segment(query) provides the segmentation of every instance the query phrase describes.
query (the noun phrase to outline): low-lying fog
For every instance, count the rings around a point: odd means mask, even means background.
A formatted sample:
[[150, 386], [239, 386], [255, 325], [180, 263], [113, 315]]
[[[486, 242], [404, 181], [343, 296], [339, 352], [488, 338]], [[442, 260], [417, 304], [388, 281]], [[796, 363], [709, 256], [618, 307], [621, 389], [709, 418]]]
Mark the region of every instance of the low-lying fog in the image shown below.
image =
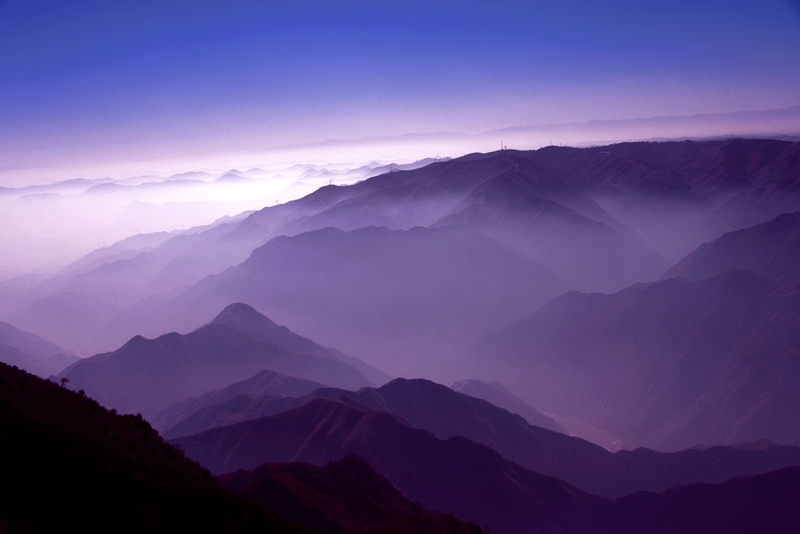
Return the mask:
[[347, 163], [301, 164], [215, 171], [193, 171], [164, 176], [148, 175], [117, 179], [70, 179], [43, 185], [0, 189], [0, 227], [4, 230], [0, 239], [0, 280], [39, 271], [52, 271], [94, 250], [138, 234], [187, 231], [191, 228], [211, 224], [221, 218], [239, 216], [246, 212], [300, 198], [326, 184], [350, 184], [393, 169], [413, 168], [426, 162], [399, 165], [385, 162], [356, 161]]

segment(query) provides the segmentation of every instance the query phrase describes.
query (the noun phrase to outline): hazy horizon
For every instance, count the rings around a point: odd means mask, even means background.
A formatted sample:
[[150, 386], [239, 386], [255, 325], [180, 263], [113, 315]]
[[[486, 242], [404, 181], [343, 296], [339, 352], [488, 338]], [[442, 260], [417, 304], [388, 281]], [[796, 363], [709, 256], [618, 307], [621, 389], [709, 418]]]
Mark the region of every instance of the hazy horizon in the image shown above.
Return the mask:
[[[6, 104], [0, 112], [0, 188], [75, 178], [126, 177], [279, 162], [328, 163], [337, 158], [407, 162], [422, 158], [491, 151], [500, 146], [500, 130], [514, 128], [503, 141], [511, 148], [531, 149], [546, 144], [601, 143], [632, 139], [800, 132], [798, 121], [776, 125], [753, 117], [720, 127], [678, 127], [598, 124], [592, 121], [627, 121], [663, 117], [687, 117], [782, 109], [800, 105], [800, 8], [795, 1], [683, 2], [657, 7], [626, 1], [603, 3], [579, 0], [559, 4], [508, 2], [498, 5], [470, 2], [455, 7], [446, 2], [372, 4], [355, 1], [334, 6], [312, 1], [283, 5], [255, 2], [138, 2], [62, 4], [46, 0], [26, 2], [0, 1], [0, 96]], [[328, 151], [330, 140], [348, 140], [351, 151]], [[539, 134], [520, 135], [518, 129], [532, 126]]]

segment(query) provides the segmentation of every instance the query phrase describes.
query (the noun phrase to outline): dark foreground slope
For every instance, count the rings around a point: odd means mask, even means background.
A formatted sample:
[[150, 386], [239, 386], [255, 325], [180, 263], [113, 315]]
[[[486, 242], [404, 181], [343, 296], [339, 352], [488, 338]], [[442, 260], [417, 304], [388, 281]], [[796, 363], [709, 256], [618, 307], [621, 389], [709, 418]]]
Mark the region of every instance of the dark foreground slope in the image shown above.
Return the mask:
[[678, 450], [699, 444], [738, 444], [766, 439], [788, 445], [800, 445], [800, 426], [785, 423], [800, 419], [800, 399], [795, 392], [800, 375], [800, 289], [796, 280], [771, 281], [748, 271], [733, 271], [695, 282], [674, 279], [630, 288], [611, 295], [570, 293], [549, 302], [532, 315], [481, 339], [466, 364], [470, 374], [504, 381], [534, 405], [548, 411], [582, 418], [622, 439], [625, 448], [644, 446], [662, 450]]
[[96, 401], [0, 363], [0, 464], [4, 496], [0, 501], [0, 531], [52, 532], [68, 530], [75, 532], [307, 532], [304, 528], [230, 492], [204, 469], [186, 458], [175, 448], [163, 442], [144, 420], [134, 416], [119, 416], [101, 407]]
[[164, 434], [167, 439], [200, 433], [210, 428], [228, 425], [280, 413], [307, 403], [317, 398], [340, 399], [345, 398], [361, 406], [388, 412], [402, 418], [413, 426], [430, 432], [440, 439], [461, 436], [490, 447], [506, 458], [532, 471], [561, 479], [585, 491], [608, 498], [615, 498], [641, 490], [660, 491], [675, 485], [696, 482], [720, 482], [736, 476], [800, 464], [800, 448], [763, 442], [749, 446], [696, 448], [672, 453], [659, 452], [643, 448], [613, 453], [584, 440], [530, 425], [524, 419], [486, 401], [458, 393], [444, 386], [425, 380], [396, 379], [378, 389], [366, 388], [353, 392], [332, 388], [320, 389], [303, 398], [236, 396], [221, 404], [204, 408]]
[[435, 516], [419, 504], [411, 501], [374, 470], [363, 458], [353, 455], [320, 467], [301, 462], [264, 464], [251, 471], [241, 470], [218, 477], [228, 488], [256, 501], [324, 534], [357, 533], [366, 532], [388, 534], [394, 532], [413, 532], [417, 534], [479, 534], [482, 530], [476, 525], [463, 523], [452, 516], [440, 514]]
[[269, 369], [289, 375], [352, 389], [371, 385], [360, 371], [343, 363], [313, 356], [292, 354], [277, 347], [257, 342], [248, 335], [237, 331], [224, 324], [210, 324], [186, 335], [170, 333], [151, 340], [136, 336], [118, 350], [84, 359], [65, 370], [60, 376], [68, 378], [73, 389], [85, 389], [87, 394], [106, 405], [127, 413], [140, 413], [150, 420], [162, 409], [189, 396], [196, 396], [250, 377], [260, 370]]
[[788, 534], [800, 532], [800, 467], [790, 467], [756, 475], [741, 477], [717, 484], [695, 484], [675, 487], [660, 493], [639, 493], [616, 500], [614, 528], [618, 534], [706, 534], [711, 533], [740, 534], [762, 533], [777, 534]]

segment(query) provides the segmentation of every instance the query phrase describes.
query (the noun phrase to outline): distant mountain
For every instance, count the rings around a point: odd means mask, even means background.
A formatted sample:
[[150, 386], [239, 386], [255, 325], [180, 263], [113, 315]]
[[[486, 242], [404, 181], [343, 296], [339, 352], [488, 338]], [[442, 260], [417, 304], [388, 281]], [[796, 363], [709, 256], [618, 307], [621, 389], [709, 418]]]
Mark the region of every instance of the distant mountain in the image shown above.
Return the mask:
[[715, 211], [709, 222], [715, 227], [727, 230], [734, 230], [748, 227], [770, 221], [782, 213], [789, 213], [800, 211], [800, 162], [796, 159], [800, 153], [800, 149], [795, 149], [793, 155], [795, 160], [790, 164], [795, 166], [784, 169], [783, 165], [771, 174], [775, 174], [775, 179], [765, 183], [754, 189], [743, 191], [731, 198]]
[[[451, 516], [441, 515], [435, 516], [419, 504], [412, 502], [373, 469], [367, 461], [357, 456], [349, 456], [330, 463], [320, 468], [308, 463], [296, 462], [282, 464], [267, 463], [251, 471], [241, 470], [218, 477], [228, 488], [310, 528], [325, 534], [337, 534], [341, 532], [370, 532], [387, 534], [392, 531], [439, 534], [478, 534], [483, 531], [475, 524], [466, 525]], [[413, 528], [408, 528], [409, 522], [413, 522]]]
[[359, 370], [342, 363], [307, 355], [296, 355], [273, 346], [257, 342], [248, 335], [221, 324], [209, 324], [187, 335], [172, 333], [150, 340], [137, 336], [116, 351], [97, 355], [80, 361], [63, 371], [59, 376], [69, 378], [71, 387], [85, 390], [87, 394], [109, 407], [113, 407], [124, 413], [140, 413], [149, 419], [154, 417], [164, 408], [187, 397], [200, 395], [249, 377], [260, 370], [269, 369], [311, 380], [315, 379], [354, 389], [370, 384]]
[[484, 330], [498, 327], [515, 318], [524, 316], [566, 289], [557, 276], [539, 264], [479, 233], [458, 227], [435, 229], [415, 228], [405, 231], [371, 227], [347, 232], [332, 228], [292, 236], [276, 238], [256, 250], [245, 262], [217, 276], [207, 278], [166, 304], [137, 310], [135, 316], [125, 318], [126, 329], [138, 324], [142, 333], [167, 326], [179, 331], [213, 316], [221, 308], [233, 302], [245, 302], [269, 315], [277, 322], [292, 323], [320, 343], [339, 348], [393, 374], [436, 376], [447, 373], [452, 362], [466, 351]]
[[3, 474], [4, 496], [0, 501], [0, 528], [5, 532], [53, 532], [65, 529], [82, 532], [276, 532], [301, 534], [310, 531], [230, 492], [204, 469], [164, 442], [141, 417], [117, 415], [104, 409], [96, 401], [0, 363], [0, 441], [3, 453], [0, 457], [0, 470]]
[[24, 332], [5, 322], [0, 322], [0, 361], [20, 368], [41, 377], [46, 378], [61, 371], [79, 359], [76, 355], [36, 335]]
[[641, 195], [682, 197], [715, 194], [750, 187], [757, 187], [783, 177], [797, 169], [797, 155], [800, 151], [800, 143], [764, 138], [758, 139], [730, 138], [702, 141], [640, 142], [615, 144], [581, 149], [551, 147], [535, 152], [534, 160], [544, 165], [563, 170], [578, 179], [578, 187], [603, 194], [626, 192]]
[[643, 490], [659, 491], [674, 485], [695, 482], [719, 482], [732, 477], [793, 465], [800, 464], [800, 448], [779, 446], [764, 442], [748, 447], [716, 447], [665, 453], [644, 449], [611, 453], [586, 441], [529, 425], [520, 417], [481, 399], [473, 398], [429, 381], [397, 379], [378, 389], [365, 388], [355, 393], [333, 388], [320, 389], [303, 398], [236, 396], [223, 403], [203, 408], [163, 434], [168, 439], [197, 434], [209, 429], [281, 413], [303, 405], [317, 398], [347, 400], [352, 405], [389, 412], [401, 418], [417, 428], [429, 431], [440, 439], [462, 436], [490, 447], [517, 464], [539, 473], [559, 478], [585, 491], [602, 496], [612, 498]]
[[610, 508], [610, 504], [555, 479], [536, 474], [504, 459], [491, 449], [460, 437], [442, 441], [425, 431], [413, 428], [396, 416], [373, 410], [362, 410], [339, 401], [317, 399], [298, 408], [273, 416], [210, 430], [200, 435], [172, 440], [189, 456], [216, 473], [253, 468], [265, 462], [305, 461], [320, 466], [352, 454], [361, 456], [403, 493], [427, 508], [452, 513], [461, 520], [473, 520], [480, 525], [488, 525], [495, 533], [574, 532]]
[[211, 391], [201, 396], [188, 398], [175, 403], [162, 410], [151, 422], [154, 428], [162, 432], [172, 427], [204, 408], [223, 403], [238, 395], [244, 394], [255, 397], [272, 396], [303, 397], [324, 386], [319, 382], [283, 375], [274, 371], [266, 369], [243, 381], [232, 384], [224, 388]]
[[[273, 345], [296, 354], [307, 354], [348, 364], [360, 370], [374, 385], [381, 385], [391, 380], [390, 376], [357, 358], [351, 357], [335, 349], [322, 346], [307, 338], [297, 335], [284, 326], [279, 326], [250, 306], [240, 303], [234, 303], [224, 309], [211, 323], [216, 324], [226, 324], [239, 331], [248, 334], [257, 341]], [[281, 393], [291, 396], [302, 396], [311, 390], [301, 395], [292, 395], [288, 393]], [[255, 396], [260, 394], [251, 391]]]
[[796, 190], [799, 143], [772, 139], [722, 139], [706, 141], [627, 143], [585, 148], [550, 147], [529, 151], [505, 150], [432, 163], [423, 167], [384, 173], [348, 186], [326, 186], [298, 200], [264, 208], [245, 217], [182, 233], [135, 255], [121, 254], [98, 266], [88, 257], [85, 266], [96, 266], [55, 287], [44, 287], [9, 316], [16, 325], [86, 354], [113, 349], [137, 333], [153, 337], [163, 332], [164, 321], [173, 321], [171, 328], [183, 331], [197, 328], [233, 300], [247, 302], [289, 328], [371, 362], [370, 354], [378, 351], [373, 343], [361, 352], [318, 326], [321, 321], [284, 306], [269, 308], [240, 296], [195, 315], [178, 311], [158, 312], [186, 288], [247, 260], [253, 251], [278, 236], [292, 236], [333, 227], [348, 231], [381, 225], [396, 230], [461, 223], [497, 239], [554, 272], [569, 288], [587, 291], [615, 291], [630, 284], [655, 279], [673, 262], [723, 233], [771, 220], [782, 212], [800, 211]]
[[794, 382], [800, 378], [800, 361], [797, 357], [800, 298], [797, 280], [770, 281], [748, 271], [733, 271], [695, 282], [674, 279], [630, 288], [611, 295], [569, 293], [553, 300], [528, 317], [482, 338], [465, 362], [464, 373], [502, 380], [526, 395], [526, 400], [547, 411], [585, 419], [597, 427], [620, 437], [626, 448], [645, 446], [663, 450], [678, 450], [698, 444], [733, 444], [767, 439], [784, 444], [800, 445], [800, 434], [795, 427], [784, 422], [800, 417], [800, 399], [794, 393]]
[[709, 243], [704, 243], [666, 272], [662, 278], [681, 278], [689, 280], [698, 280], [718, 275], [726, 271], [739, 269], [750, 270], [766, 278], [775, 279], [786, 277], [800, 278], [800, 212], [783, 214], [768, 222], [749, 228], [728, 233]]
[[477, 379], [459, 380], [450, 387], [455, 391], [473, 397], [485, 400], [512, 413], [520, 414], [530, 425], [566, 434], [566, 429], [553, 419], [543, 414], [515, 395], [498, 381], [487, 383]]
[[570, 287], [583, 290], [602, 291], [616, 290], [636, 282], [652, 279], [668, 265], [665, 259], [651, 249], [631, 230], [623, 227], [594, 202], [573, 187], [568, 176], [537, 165], [521, 155], [510, 154], [505, 157], [512, 168], [508, 171], [486, 180], [475, 188], [445, 217], [435, 222], [433, 226], [463, 224], [500, 241], [536, 260], [560, 275]]

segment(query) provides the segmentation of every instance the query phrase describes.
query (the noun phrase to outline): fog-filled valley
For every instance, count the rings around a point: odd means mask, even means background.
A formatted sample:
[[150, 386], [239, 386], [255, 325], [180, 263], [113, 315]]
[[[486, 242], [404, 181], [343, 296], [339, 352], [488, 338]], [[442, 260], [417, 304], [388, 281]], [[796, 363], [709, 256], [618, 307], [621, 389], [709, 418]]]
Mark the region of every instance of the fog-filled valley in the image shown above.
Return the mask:
[[[227, 491], [226, 511], [255, 501], [289, 519], [248, 512], [251, 522], [285, 521], [299, 532], [562, 532], [791, 532], [800, 527], [796, 496], [800, 495], [800, 335], [800, 141], [763, 138], [725, 138], [496, 151], [400, 164], [314, 165], [115, 180], [75, 181], [0, 190], [0, 218], [4, 227], [0, 317], [0, 361], [4, 362], [0, 390], [45, 397], [101, 421], [103, 432], [79, 425], [103, 455], [120, 439], [176, 470], [186, 469], [175, 450], [209, 470], [190, 475], [216, 491]], [[41, 406], [14, 399], [3, 412], [16, 422], [33, 413], [45, 433], [78, 440]]]

